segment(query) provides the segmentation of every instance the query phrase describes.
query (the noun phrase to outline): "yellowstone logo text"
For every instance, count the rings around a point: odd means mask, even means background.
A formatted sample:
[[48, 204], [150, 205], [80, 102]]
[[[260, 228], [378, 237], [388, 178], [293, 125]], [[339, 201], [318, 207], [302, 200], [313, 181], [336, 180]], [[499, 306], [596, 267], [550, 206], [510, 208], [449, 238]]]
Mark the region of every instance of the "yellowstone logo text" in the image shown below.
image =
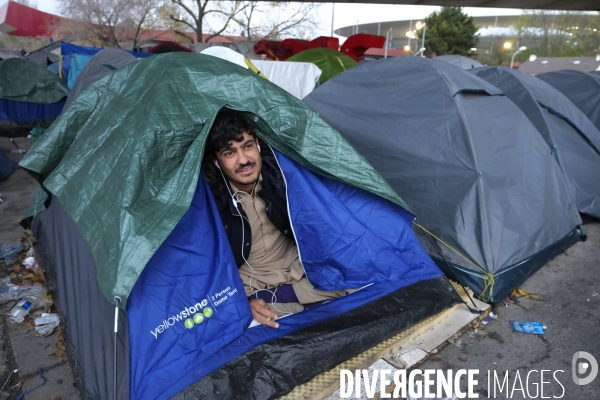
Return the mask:
[[207, 305], [209, 300], [205, 299], [200, 302], [192, 306], [185, 308], [178, 313], [166, 319], [152, 331], [149, 332], [157, 339], [159, 334], [163, 333], [167, 329], [180, 321], [183, 321], [185, 328], [191, 329], [196, 325], [202, 323], [205, 318], [210, 318], [213, 314], [213, 309]]

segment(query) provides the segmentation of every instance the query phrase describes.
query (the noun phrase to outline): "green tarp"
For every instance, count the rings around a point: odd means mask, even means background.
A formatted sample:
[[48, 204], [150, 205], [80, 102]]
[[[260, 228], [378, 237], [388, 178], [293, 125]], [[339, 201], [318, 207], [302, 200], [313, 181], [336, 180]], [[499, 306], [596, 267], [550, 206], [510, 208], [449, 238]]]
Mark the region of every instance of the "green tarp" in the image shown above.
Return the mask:
[[0, 98], [15, 101], [48, 104], [55, 103], [67, 96], [69, 92], [65, 83], [56, 75], [34, 63], [28, 60], [16, 58], [13, 58], [0, 61]]
[[[207, 135], [218, 111], [225, 107], [246, 112], [256, 123], [260, 138], [290, 158], [313, 171], [379, 195], [408, 209], [386, 182], [339, 134], [299, 100], [265, 79], [228, 61], [200, 54], [188, 53], [172, 53], [150, 57], [115, 71], [89, 87], [61, 115], [29, 151], [20, 164], [42, 183], [46, 190], [56, 195], [90, 247], [99, 271], [99, 283], [108, 300], [120, 295], [124, 308], [128, 296], [145, 265], [188, 209], [197, 184]], [[40, 212], [43, 193], [39, 193], [29, 211]]]
[[325, 48], [317, 48], [303, 51], [289, 58], [287, 61], [300, 62], [308, 62], [317, 65], [322, 71], [319, 83], [322, 84], [340, 73], [357, 65], [358, 63], [352, 58], [338, 51]]

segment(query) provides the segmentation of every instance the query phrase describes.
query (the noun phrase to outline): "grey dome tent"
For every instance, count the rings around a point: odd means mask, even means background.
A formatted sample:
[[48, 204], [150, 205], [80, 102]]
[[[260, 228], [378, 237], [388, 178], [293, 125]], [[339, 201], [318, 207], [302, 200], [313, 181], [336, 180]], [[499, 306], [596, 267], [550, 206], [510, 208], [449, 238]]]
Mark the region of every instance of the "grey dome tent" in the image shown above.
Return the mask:
[[535, 126], [549, 146], [549, 150], [557, 159], [568, 177], [572, 179], [576, 192], [577, 206], [580, 212], [600, 219], [600, 180], [598, 176], [600, 169], [600, 132], [583, 113], [568, 99], [553, 87], [539, 79], [517, 70], [504, 67], [487, 67], [470, 71], [503, 91], [525, 114]]
[[532, 123], [498, 88], [455, 66], [436, 60], [407, 56], [373, 62], [358, 66], [330, 80], [303, 100], [346, 138], [375, 168], [405, 201], [417, 217], [417, 222], [432, 234], [416, 229], [422, 244], [442, 269], [491, 301], [500, 301], [550, 259], [579, 240], [577, 228], [581, 221], [568, 180]]
[[468, 57], [463, 56], [459, 55], [442, 55], [444, 56], [439, 56], [434, 59], [446, 62], [467, 70], [482, 67], [484, 67], [484, 65], [477, 61]]
[[112, 71], [136, 61], [137, 59], [132, 55], [124, 50], [113, 48], [108, 48], [100, 51], [89, 60], [78, 76], [69, 94], [65, 107], [69, 105], [74, 99], [78, 97], [83, 90], [93, 83], [99, 80]]
[[598, 129], [600, 129], [600, 77], [599, 75], [573, 70], [558, 70], [560, 71], [549, 72], [536, 75], [536, 77], [551, 85], [566, 96], [570, 100], [591, 120]]

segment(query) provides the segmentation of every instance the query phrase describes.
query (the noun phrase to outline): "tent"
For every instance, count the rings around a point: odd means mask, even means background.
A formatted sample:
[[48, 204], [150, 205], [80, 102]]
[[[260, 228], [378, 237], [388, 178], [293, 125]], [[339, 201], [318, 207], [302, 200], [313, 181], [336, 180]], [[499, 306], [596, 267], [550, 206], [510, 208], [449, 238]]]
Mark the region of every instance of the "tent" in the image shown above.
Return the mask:
[[27, 55], [26, 58], [31, 61], [39, 65], [43, 68], [47, 68], [51, 64], [59, 61], [59, 56], [55, 54], [50, 51], [44, 50], [39, 50]]
[[541, 134], [551, 152], [557, 159], [568, 177], [573, 181], [577, 202], [577, 206], [580, 212], [600, 219], [600, 180], [597, 175], [600, 170], [600, 132], [583, 113], [569, 100], [556, 89], [543, 81], [520, 71], [504, 67], [488, 67], [475, 69], [470, 71], [498, 88], [521, 109]]
[[559, 71], [549, 72], [536, 75], [536, 77], [553, 86], [575, 104], [593, 123], [600, 131], [600, 76], [594, 74], [572, 70], [561, 70]]
[[413, 56], [404, 56], [362, 64], [332, 79], [306, 97], [303, 101], [344, 136], [373, 166], [405, 201], [417, 216], [417, 233], [428, 252], [445, 272], [470, 287], [485, 300], [500, 301], [551, 258], [580, 239], [577, 227], [581, 222], [567, 178], [532, 123], [499, 89], [466, 71], [444, 62]]
[[76, 79], [67, 99], [65, 106], [68, 106], [74, 99], [78, 97], [83, 90], [93, 83], [99, 80], [112, 71], [138, 60], [132, 55], [124, 50], [113, 48], [108, 48], [99, 52], [90, 59]]
[[475, 68], [484, 67], [484, 65], [477, 61], [471, 58], [459, 55], [443, 55], [438, 57], [437, 55], [436, 60], [446, 62], [457, 66], [463, 69], [471, 69]]
[[61, 112], [65, 103], [65, 98], [68, 94], [68, 89], [60, 78], [34, 63], [24, 59], [13, 58], [0, 61], [0, 135], [7, 136], [26, 136], [33, 127], [48, 127]]
[[167, 42], [162, 42], [149, 49], [147, 53], [160, 54], [171, 52], [193, 52], [189, 48], [182, 45], [178, 43], [170, 41], [165, 41]]
[[[166, 399], [178, 394], [187, 398], [271, 398], [279, 396], [415, 323], [461, 300], [422, 248], [410, 228], [413, 215], [378, 173], [334, 130], [293, 96], [252, 72], [215, 57], [192, 53], [169, 53], [132, 63], [109, 74], [83, 91], [42, 138], [34, 144], [20, 164], [43, 185], [32, 208], [43, 211], [32, 221], [42, 261], [56, 290], [70, 361], [85, 398], [107, 398], [132, 399]], [[280, 328], [252, 327], [247, 299], [216, 207], [202, 176], [201, 161], [207, 135], [218, 111], [225, 106], [245, 113], [254, 121], [265, 148], [270, 148], [285, 178], [292, 225], [307, 276], [315, 286], [325, 290], [371, 284], [347, 296], [279, 320]], [[113, 334], [115, 308], [118, 316], [118, 334]]]
[[314, 63], [300, 62], [291, 62], [273, 61], [253, 60], [252, 62], [255, 66], [267, 79], [296, 97], [302, 99], [315, 89], [318, 85], [322, 72]]
[[261, 77], [266, 78], [251, 61], [240, 53], [232, 49], [220, 46], [213, 46], [205, 49], [200, 53], [208, 55], [226, 60], [246, 69], [249, 69]]
[[71, 57], [70, 67], [67, 78], [67, 85], [70, 91], [72, 88], [79, 75], [83, 70], [87, 63], [91, 60], [93, 56], [89, 55], [77, 54], [73, 54]]
[[305, 62], [315, 64], [322, 72], [319, 83], [322, 84], [336, 75], [359, 64], [354, 59], [336, 50], [321, 48], [306, 50], [291, 57], [286, 61], [295, 62]]

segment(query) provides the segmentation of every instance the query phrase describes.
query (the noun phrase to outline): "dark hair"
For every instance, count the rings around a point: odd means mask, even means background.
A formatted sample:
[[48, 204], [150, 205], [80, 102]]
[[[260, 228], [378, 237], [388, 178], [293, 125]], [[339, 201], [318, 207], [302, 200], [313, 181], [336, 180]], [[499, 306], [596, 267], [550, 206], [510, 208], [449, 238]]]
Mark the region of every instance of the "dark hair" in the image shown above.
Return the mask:
[[243, 133], [246, 132], [256, 138], [255, 128], [253, 123], [250, 119], [240, 112], [227, 109], [223, 109], [218, 113], [209, 133], [202, 164], [202, 168], [205, 174], [205, 180], [208, 184], [214, 196], [217, 197], [224, 195], [225, 187], [225, 183], [220, 171], [215, 165], [216, 153], [227, 146], [230, 141], [241, 142], [243, 139]]

